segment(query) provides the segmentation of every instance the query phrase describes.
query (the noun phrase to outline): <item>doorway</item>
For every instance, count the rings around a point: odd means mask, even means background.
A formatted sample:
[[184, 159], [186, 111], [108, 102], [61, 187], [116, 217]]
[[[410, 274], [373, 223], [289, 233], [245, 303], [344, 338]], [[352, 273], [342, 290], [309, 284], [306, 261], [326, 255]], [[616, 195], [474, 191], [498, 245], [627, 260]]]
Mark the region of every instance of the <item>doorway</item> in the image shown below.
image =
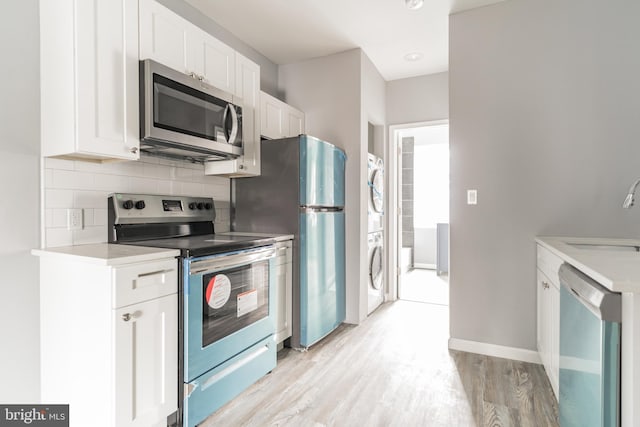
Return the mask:
[[395, 236], [389, 236], [392, 245], [390, 256], [396, 258], [396, 268], [391, 267], [390, 271], [397, 271], [396, 278], [391, 277], [390, 282], [392, 289], [395, 281], [395, 298], [441, 305], [448, 305], [449, 289], [448, 283], [449, 261], [448, 257], [449, 225], [449, 150], [448, 121], [439, 121], [392, 127], [390, 136], [395, 145], [395, 170], [388, 174], [395, 178], [395, 182], [389, 182], [389, 188], [396, 191], [390, 196], [399, 208], [397, 218], [391, 226]]

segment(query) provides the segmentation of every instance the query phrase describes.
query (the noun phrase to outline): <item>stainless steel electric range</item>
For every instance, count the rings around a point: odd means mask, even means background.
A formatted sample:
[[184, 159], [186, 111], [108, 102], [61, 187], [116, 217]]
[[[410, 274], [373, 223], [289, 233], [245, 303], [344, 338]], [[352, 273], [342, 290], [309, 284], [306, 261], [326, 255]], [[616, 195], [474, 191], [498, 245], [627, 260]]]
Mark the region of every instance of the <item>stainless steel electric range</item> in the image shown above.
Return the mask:
[[219, 235], [214, 233], [215, 207], [213, 199], [204, 197], [170, 196], [115, 193], [108, 197], [108, 242], [113, 243], [176, 249], [180, 249], [178, 350], [179, 366], [178, 413], [167, 423], [193, 427], [276, 366], [276, 346], [272, 336], [275, 328], [275, 237], [263, 237], [235, 235]]

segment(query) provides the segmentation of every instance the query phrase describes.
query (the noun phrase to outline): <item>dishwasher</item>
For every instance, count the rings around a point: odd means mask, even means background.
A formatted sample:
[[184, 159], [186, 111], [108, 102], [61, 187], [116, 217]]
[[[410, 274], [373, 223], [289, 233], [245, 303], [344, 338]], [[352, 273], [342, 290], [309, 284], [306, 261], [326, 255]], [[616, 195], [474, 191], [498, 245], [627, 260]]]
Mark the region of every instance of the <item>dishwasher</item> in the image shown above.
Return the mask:
[[565, 262], [559, 269], [560, 288], [560, 334], [559, 411], [560, 425], [564, 427], [578, 427], [601, 426], [611, 427], [620, 426], [620, 385], [621, 295], [608, 290], [594, 280]]

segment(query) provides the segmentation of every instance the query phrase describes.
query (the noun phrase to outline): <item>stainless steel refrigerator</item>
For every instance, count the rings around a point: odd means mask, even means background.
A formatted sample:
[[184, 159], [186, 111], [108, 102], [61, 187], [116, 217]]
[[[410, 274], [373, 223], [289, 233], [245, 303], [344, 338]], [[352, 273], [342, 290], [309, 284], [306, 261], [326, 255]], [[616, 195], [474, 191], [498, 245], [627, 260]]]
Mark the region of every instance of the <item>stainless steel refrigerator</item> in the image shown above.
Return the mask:
[[232, 189], [233, 214], [232, 225], [235, 231], [293, 234], [293, 303], [292, 336], [289, 343], [292, 348], [308, 348], [335, 329], [345, 318], [345, 219], [344, 215], [345, 187], [344, 180], [346, 157], [344, 151], [329, 143], [308, 135], [301, 135], [297, 137], [275, 140], [266, 140], [261, 142], [261, 176], [233, 180]]

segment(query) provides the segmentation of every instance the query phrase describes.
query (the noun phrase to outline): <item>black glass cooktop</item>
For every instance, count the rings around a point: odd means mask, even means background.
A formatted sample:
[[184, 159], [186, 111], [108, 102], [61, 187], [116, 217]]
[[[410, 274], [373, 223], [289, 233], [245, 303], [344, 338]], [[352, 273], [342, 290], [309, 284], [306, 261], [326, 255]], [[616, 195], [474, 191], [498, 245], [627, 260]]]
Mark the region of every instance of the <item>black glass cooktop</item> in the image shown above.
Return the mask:
[[182, 257], [197, 257], [235, 251], [268, 245], [277, 242], [275, 237], [240, 235], [206, 234], [202, 235], [168, 238], [121, 242], [121, 243], [139, 246], [164, 248], [173, 249], [180, 249]]

